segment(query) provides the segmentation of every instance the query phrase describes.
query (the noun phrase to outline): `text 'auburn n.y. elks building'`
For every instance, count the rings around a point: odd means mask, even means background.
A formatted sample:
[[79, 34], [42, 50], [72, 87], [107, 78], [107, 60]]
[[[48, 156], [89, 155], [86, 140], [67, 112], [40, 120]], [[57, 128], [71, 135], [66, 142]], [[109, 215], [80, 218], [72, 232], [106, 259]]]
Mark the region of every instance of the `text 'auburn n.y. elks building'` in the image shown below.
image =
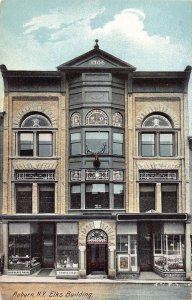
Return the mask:
[[4, 112], [3, 139], [3, 153], [2, 236], [5, 274], [31, 275], [42, 270], [47, 274], [53, 269], [57, 278], [84, 278], [99, 275], [110, 278], [137, 278], [141, 271], [153, 271], [164, 277], [189, 279], [191, 272], [189, 176], [188, 121], [187, 92], [191, 66], [180, 72], [144, 72], [100, 49], [97, 40], [94, 49], [59, 66], [56, 71], [21, 71], [7, 70], [6, 66], [1, 65], [1, 70], [4, 81], [4, 93], [3, 108]]

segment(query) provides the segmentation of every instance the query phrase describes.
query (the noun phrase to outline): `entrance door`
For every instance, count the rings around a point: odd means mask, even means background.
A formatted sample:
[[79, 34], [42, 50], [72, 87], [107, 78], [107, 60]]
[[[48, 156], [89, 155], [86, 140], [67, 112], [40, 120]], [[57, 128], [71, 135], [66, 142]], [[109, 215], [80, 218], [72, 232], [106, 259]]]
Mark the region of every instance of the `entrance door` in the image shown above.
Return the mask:
[[107, 234], [102, 230], [93, 230], [88, 234], [87, 239], [87, 274], [102, 273], [108, 273], [108, 251]]
[[108, 248], [106, 244], [89, 244], [91, 245], [87, 245], [87, 273], [90, 274], [96, 272], [105, 272], [107, 275], [107, 267], [108, 263], [107, 256]]
[[153, 267], [153, 253], [152, 234], [152, 223], [148, 223], [146, 222], [144, 223], [140, 223], [139, 226], [139, 250], [140, 266], [140, 270], [143, 271], [152, 271]]
[[45, 223], [47, 224], [42, 224], [42, 232], [41, 230], [42, 236], [42, 267], [45, 268], [52, 268], [54, 267], [55, 257], [55, 235], [54, 224], [50, 223]]

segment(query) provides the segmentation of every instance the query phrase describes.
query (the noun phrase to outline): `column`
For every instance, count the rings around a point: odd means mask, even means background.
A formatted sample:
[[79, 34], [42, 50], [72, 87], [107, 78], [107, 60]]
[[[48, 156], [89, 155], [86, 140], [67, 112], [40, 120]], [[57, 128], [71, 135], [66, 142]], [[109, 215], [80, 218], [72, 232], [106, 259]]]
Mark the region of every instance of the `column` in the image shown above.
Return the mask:
[[112, 279], [115, 279], [116, 275], [115, 262], [115, 251], [116, 247], [114, 246], [109, 246], [108, 251], [108, 266], [109, 264], [108, 271], [108, 277]]
[[156, 206], [155, 210], [160, 213], [162, 212], [162, 208], [161, 193], [161, 183], [156, 183], [156, 204], [155, 208]]
[[185, 230], [185, 238], [186, 254], [185, 252], [186, 256], [186, 278], [190, 278], [192, 276], [191, 271], [191, 248], [190, 231], [190, 223], [186, 223]]
[[32, 186], [32, 213], [37, 214], [38, 212], [38, 206], [37, 191], [37, 183], [33, 183]]
[[8, 266], [8, 223], [4, 223], [3, 225], [2, 223], [2, 234], [3, 248], [2, 255], [4, 255], [4, 274], [7, 274]]
[[81, 278], [85, 278], [86, 276], [86, 272], [85, 257], [85, 253], [86, 247], [84, 246], [79, 246], [79, 265], [80, 263], [79, 271], [79, 275]]

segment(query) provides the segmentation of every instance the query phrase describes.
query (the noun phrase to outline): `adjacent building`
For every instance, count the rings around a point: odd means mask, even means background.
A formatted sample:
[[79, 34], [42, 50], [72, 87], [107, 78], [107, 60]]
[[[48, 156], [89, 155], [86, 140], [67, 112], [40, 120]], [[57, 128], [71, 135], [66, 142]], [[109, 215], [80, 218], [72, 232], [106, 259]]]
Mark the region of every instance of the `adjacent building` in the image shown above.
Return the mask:
[[135, 67], [100, 49], [97, 40], [94, 49], [59, 66], [56, 71], [19, 71], [7, 70], [6, 66], [1, 65], [1, 70], [4, 81], [4, 95], [3, 162], [3, 204], [2, 211], [3, 233], [3, 252], [5, 256], [4, 272], [8, 274], [29, 275], [43, 269], [55, 269], [55, 277], [70, 278], [84, 278], [100, 274], [109, 278], [130, 278], [138, 277], [141, 271], [153, 271], [164, 277], [189, 279], [191, 272], [189, 176], [189, 168], [187, 91], [191, 67], [179, 72], [152, 72], [136, 71]]

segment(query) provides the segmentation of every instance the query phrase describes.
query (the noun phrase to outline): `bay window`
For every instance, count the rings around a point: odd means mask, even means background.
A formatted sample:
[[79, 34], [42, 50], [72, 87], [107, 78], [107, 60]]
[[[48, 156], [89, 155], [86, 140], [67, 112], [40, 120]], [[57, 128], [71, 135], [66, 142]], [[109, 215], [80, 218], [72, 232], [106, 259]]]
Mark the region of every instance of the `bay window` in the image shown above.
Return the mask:
[[100, 152], [106, 154], [108, 153], [108, 132], [104, 132], [100, 131], [98, 132], [96, 131], [92, 132], [94, 131], [90, 132], [86, 132], [85, 134], [86, 152], [87, 154], [92, 153], [98, 153]]
[[81, 185], [79, 185], [75, 184], [77, 185], [72, 185], [71, 188], [71, 206], [70, 204], [71, 209], [80, 209], [81, 207]]
[[107, 184], [99, 184], [101, 183], [96, 184], [92, 183], [94, 184], [86, 184], [85, 199], [85, 208], [90, 209], [94, 209], [92, 208], [98, 209], [109, 208], [109, 185]]
[[114, 208], [119, 209], [117, 208], [121, 209], [124, 208], [124, 189], [123, 184], [117, 183], [119, 184], [114, 183], [113, 185], [114, 191]]
[[123, 155], [123, 134], [121, 133], [113, 133], [113, 154], [116, 155]]
[[81, 134], [79, 133], [71, 133], [71, 155], [80, 155], [81, 153]]

